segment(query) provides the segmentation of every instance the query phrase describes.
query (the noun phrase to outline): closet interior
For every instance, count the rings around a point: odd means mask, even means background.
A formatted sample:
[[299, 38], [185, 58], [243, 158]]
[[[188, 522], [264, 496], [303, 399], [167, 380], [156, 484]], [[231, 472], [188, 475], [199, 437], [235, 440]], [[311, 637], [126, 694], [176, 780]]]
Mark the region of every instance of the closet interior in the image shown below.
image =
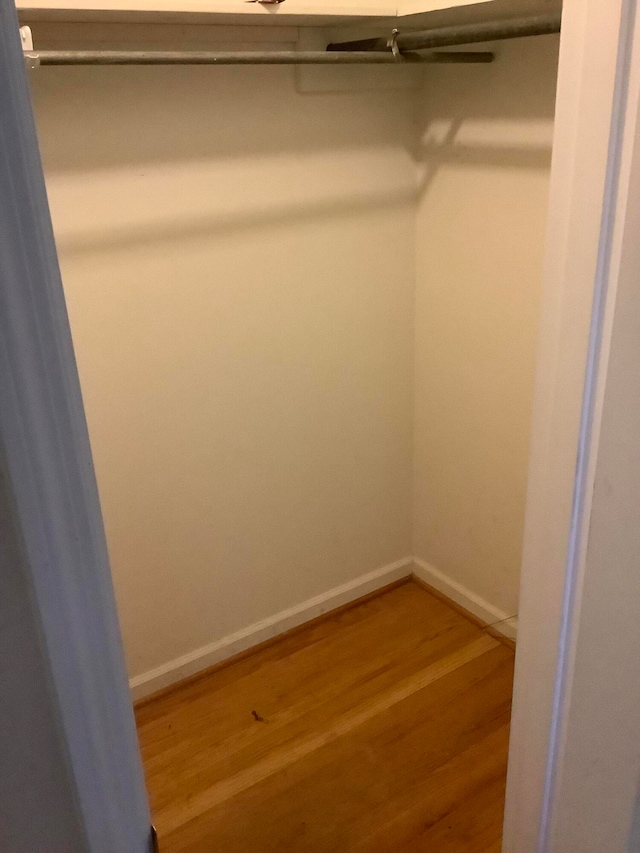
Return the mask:
[[289, 0], [277, 4], [227, 0], [25, 0], [19, 16], [33, 36], [27, 63], [46, 182], [94, 458], [124, 645], [153, 812], [162, 851], [499, 851], [543, 260], [561, 10], [556, 0], [408, 0], [399, 6], [378, 0]]

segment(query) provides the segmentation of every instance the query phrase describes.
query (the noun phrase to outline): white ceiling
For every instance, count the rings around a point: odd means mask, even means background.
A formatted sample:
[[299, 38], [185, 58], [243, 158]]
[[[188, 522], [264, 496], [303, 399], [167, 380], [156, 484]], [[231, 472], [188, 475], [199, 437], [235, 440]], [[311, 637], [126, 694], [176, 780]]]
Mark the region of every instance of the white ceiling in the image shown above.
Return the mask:
[[[101, 25], [108, 23], [144, 23], [161, 25], [181, 23], [219, 25], [225, 26], [242, 25], [306, 26], [324, 27], [329, 34], [328, 40], [368, 37], [397, 26], [403, 29], [425, 29], [433, 27], [518, 17], [527, 15], [557, 12], [562, 9], [562, 0], [493, 0], [436, 11], [402, 16], [402, 18], [360, 18], [352, 15], [345, 17], [279, 13], [277, 17], [273, 15], [261, 16], [227, 13], [138, 12], [122, 11], [127, 2], [120, 4], [120, 11], [100, 11], [65, 8], [65, 0], [60, 0], [59, 7], [51, 9], [53, 2], [44, 3], [45, 8], [29, 8], [29, 0], [18, 0], [20, 19], [22, 23], [52, 22], [91, 22]], [[176, 8], [180, 8], [180, 1], [176, 0]], [[106, 1], [105, 6], [113, 5]]]
[[403, 27], [422, 27], [426, 28], [451, 24], [480, 22], [495, 19], [512, 18], [535, 14], [546, 14], [562, 11], [562, 0], [492, 0], [492, 2], [485, 2], [439, 11], [406, 16], [402, 20]]

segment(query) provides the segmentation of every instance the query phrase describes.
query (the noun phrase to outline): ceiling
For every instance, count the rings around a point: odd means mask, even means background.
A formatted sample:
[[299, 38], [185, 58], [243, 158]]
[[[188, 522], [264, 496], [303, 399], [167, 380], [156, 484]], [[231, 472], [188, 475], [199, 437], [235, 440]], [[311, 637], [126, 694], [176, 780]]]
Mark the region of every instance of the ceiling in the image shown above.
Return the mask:
[[405, 15], [399, 18], [343, 16], [319, 15], [288, 15], [280, 10], [279, 15], [249, 16], [244, 14], [222, 13], [142, 12], [122, 11], [122, 3], [119, 10], [103, 11], [65, 8], [65, 0], [60, 0], [60, 8], [29, 9], [27, 0], [18, 0], [20, 23], [57, 22], [91, 22], [99, 24], [116, 23], [180, 24], [239, 25], [238, 24], [325, 27], [330, 33], [329, 41], [341, 36], [352, 38], [367, 37], [396, 26], [402, 29], [426, 29], [434, 27], [519, 17], [528, 15], [560, 12], [562, 7], [562, 0], [493, 0], [436, 11]]
[[519, 17], [536, 14], [548, 14], [562, 11], [562, 0], [492, 0], [492, 2], [484, 2], [450, 9], [407, 16], [402, 19], [403, 26], [428, 28], [452, 24], [458, 24]]

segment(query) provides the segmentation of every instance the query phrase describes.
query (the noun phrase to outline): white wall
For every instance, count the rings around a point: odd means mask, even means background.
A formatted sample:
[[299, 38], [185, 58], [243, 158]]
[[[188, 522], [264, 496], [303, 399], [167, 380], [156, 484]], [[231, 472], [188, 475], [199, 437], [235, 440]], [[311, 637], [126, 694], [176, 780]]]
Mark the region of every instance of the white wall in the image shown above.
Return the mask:
[[180, 68], [41, 69], [31, 80], [55, 230], [90, 429], [130, 674], [134, 676], [411, 553], [412, 353], [415, 175], [411, 94], [398, 92], [299, 95], [291, 68]]
[[428, 69], [418, 148], [422, 171], [417, 227], [416, 380], [414, 511], [414, 554], [505, 615], [517, 614], [517, 608], [534, 371], [556, 79], [558, 39], [554, 36], [495, 44], [498, 59], [491, 67], [439, 66]]
[[425, 92], [364, 90], [350, 92], [301, 94], [295, 80], [316, 89], [318, 81], [286, 68], [169, 68], [43, 69], [31, 78], [50, 199], [92, 440], [130, 673], [135, 677], [412, 553], [508, 616], [516, 611], [558, 39], [538, 39], [499, 44], [495, 65], [427, 68]]

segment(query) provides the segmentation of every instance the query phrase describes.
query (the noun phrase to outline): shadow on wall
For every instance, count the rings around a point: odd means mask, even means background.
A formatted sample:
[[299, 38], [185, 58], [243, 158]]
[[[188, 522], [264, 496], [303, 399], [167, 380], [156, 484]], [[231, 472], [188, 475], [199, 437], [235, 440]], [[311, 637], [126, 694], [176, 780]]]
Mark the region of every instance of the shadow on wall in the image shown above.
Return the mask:
[[375, 91], [302, 95], [296, 91], [293, 68], [116, 67], [112, 68], [44, 68], [32, 77], [33, 96], [59, 251], [64, 255], [169, 243], [302, 224], [307, 221], [317, 225], [336, 217], [343, 219], [369, 212], [399, 209], [415, 201], [414, 116], [415, 92]]
[[300, 224], [302, 219], [312, 225], [333, 219], [353, 216], [371, 210], [389, 210], [404, 208], [415, 199], [415, 190], [408, 190], [399, 192], [372, 193], [350, 198], [336, 198], [320, 201], [300, 207], [281, 207], [275, 210], [250, 210], [223, 216], [203, 216], [199, 218], [181, 218], [177, 221], [144, 224], [137, 228], [113, 228], [108, 233], [97, 231], [57, 238], [60, 252], [77, 254], [120, 249], [124, 250], [144, 245], [177, 243], [189, 240], [198, 240], [206, 237], [223, 238], [244, 230], [255, 232], [283, 227], [293, 223]]
[[[424, 111], [418, 122], [418, 138], [410, 151], [419, 164], [434, 158], [452, 157], [473, 162], [488, 162], [503, 157], [522, 167], [548, 165], [550, 138], [536, 141], [534, 137], [498, 150], [488, 141], [457, 138], [462, 123], [499, 122], [506, 116], [516, 124], [528, 119], [534, 125], [554, 120], [549, 110], [549, 88], [555, 86], [558, 37], [550, 36], [477, 46], [496, 51], [497, 59], [493, 66], [437, 66], [426, 68], [426, 96], [388, 91], [302, 96], [295, 91], [293, 69], [276, 67], [244, 68], [170, 67], [44, 68], [31, 78], [34, 102], [39, 121], [47, 126], [42, 153], [49, 171], [77, 171], [192, 159], [289, 156], [327, 148], [363, 148], [395, 143], [400, 135], [408, 139], [413, 116], [399, 114], [398, 102], [409, 96], [417, 107], [424, 100]], [[431, 87], [438, 88], [437, 104], [443, 104], [442, 92], [456, 112], [435, 116], [429, 110]], [[541, 74], [532, 86], [529, 74], [533, 54]], [[515, 50], [524, 56], [520, 64], [500, 62], [503, 57], [510, 58]], [[514, 101], [513, 90], [524, 89], [527, 97]], [[426, 132], [433, 123], [440, 126], [435, 134]]]
[[[428, 68], [426, 91], [413, 156], [419, 167], [418, 196], [424, 196], [440, 168], [447, 165], [476, 167], [480, 166], [519, 169], [549, 170], [551, 162], [554, 110], [559, 39], [556, 35], [485, 44], [477, 48], [495, 51], [495, 63], [479, 70], [472, 66]], [[514, 92], [522, 92], [522, 98], [514, 98]]]
[[[80, 253], [227, 235], [240, 230], [272, 228], [306, 220], [313, 222], [404, 206], [424, 195], [440, 168], [448, 163], [534, 169], [550, 166], [552, 119], [548, 89], [555, 84], [556, 36], [486, 46], [497, 53], [496, 64], [479, 68], [446, 66], [426, 69], [426, 98], [419, 92], [378, 91], [306, 96], [297, 93], [291, 68], [45, 68], [31, 79], [49, 188], [55, 198], [58, 183], [64, 186], [65, 205], [56, 205], [56, 234], [61, 253]], [[531, 57], [539, 68], [539, 78], [531, 85]], [[523, 63], [502, 62], [516, 51], [522, 53]], [[526, 89], [527, 97], [514, 102], [513, 87]], [[196, 177], [187, 194], [189, 164]], [[358, 173], [351, 186], [344, 174]], [[371, 156], [394, 149], [394, 156]]]
[[380, 147], [408, 136], [412, 116], [403, 108], [405, 95], [396, 91], [374, 91], [308, 96], [297, 93], [292, 67], [175, 67], [42, 68], [32, 78], [34, 105], [40, 123], [47, 126], [42, 153], [49, 171], [79, 171], [125, 166], [129, 164], [250, 157], [289, 157], [323, 149]]

